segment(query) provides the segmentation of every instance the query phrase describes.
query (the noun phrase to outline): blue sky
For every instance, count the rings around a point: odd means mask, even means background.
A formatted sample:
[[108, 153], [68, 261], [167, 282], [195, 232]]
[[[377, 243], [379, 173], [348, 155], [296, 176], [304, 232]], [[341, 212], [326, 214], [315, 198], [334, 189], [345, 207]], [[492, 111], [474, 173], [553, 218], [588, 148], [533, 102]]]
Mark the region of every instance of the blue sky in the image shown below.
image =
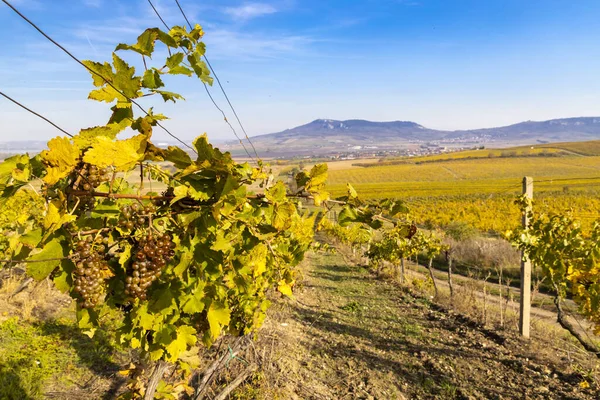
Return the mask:
[[[462, 129], [497, 126], [530, 119], [539, 120], [563, 117], [600, 115], [600, 0], [274, 0], [256, 1], [224, 0], [182, 0], [182, 4], [192, 22], [203, 24], [209, 56], [250, 135], [280, 131], [318, 118], [386, 120], [410, 120], [435, 129]], [[107, 122], [106, 106], [85, 99], [92, 85], [88, 73], [53, 46], [0, 2], [0, 89], [47, 116], [70, 132]], [[145, 0], [11, 0], [15, 6], [81, 59], [105, 60], [118, 42], [132, 43], [146, 27], [161, 26]], [[173, 83], [173, 90], [182, 93], [187, 101], [176, 106], [162, 104], [156, 99], [146, 103], [173, 118], [165, 124], [181, 138], [191, 138], [206, 131], [212, 139], [229, 139], [233, 136], [199, 83], [182, 78]], [[0, 98], [0, 140], [45, 139], [57, 135], [58, 131]], [[169, 25], [184, 23], [173, 0], [154, 0]], [[213, 94], [224, 108], [225, 101], [215, 87]]]

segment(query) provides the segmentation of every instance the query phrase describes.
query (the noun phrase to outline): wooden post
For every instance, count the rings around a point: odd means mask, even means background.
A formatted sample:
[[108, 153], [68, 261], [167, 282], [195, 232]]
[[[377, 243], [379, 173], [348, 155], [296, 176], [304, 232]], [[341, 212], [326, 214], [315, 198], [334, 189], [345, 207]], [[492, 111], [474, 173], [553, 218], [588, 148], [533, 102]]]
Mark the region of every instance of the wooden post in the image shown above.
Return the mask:
[[[531, 262], [522, 252], [521, 257], [521, 284], [520, 309], [519, 330], [521, 335], [526, 338], [530, 338], [530, 323], [531, 301]], [[533, 180], [530, 176], [523, 179], [523, 194], [530, 199], [533, 199]], [[522, 225], [524, 229], [528, 229], [529, 223], [528, 212], [532, 210], [528, 208], [524, 214], [522, 220]]]

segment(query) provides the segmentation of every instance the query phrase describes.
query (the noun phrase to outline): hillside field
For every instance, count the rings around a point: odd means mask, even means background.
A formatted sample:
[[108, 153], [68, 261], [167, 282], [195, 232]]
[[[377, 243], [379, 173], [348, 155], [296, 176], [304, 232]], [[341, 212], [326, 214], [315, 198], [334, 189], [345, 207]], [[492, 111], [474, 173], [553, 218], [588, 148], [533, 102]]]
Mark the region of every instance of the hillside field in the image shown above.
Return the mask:
[[418, 223], [444, 224], [454, 220], [467, 222], [484, 231], [501, 231], [513, 228], [519, 224], [520, 214], [513, 202], [522, 189], [523, 176], [531, 176], [534, 180], [534, 197], [539, 207], [547, 211], [570, 212], [588, 226], [600, 213], [600, 156], [569, 155], [557, 157], [500, 157], [473, 159], [458, 159], [451, 161], [438, 161], [435, 156], [429, 157], [429, 162], [392, 165], [342, 169], [334, 167], [335, 163], [330, 163], [329, 188], [333, 196], [342, 196], [346, 190], [346, 183], [351, 183], [363, 199], [402, 198], [411, 206], [413, 216]]

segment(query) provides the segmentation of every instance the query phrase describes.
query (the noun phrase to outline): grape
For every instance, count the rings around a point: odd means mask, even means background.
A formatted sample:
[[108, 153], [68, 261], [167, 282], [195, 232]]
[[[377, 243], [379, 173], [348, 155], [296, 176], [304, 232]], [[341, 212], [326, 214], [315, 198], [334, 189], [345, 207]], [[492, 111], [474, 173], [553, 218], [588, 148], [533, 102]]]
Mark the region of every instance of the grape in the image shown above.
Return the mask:
[[171, 236], [162, 234], [155, 237], [149, 232], [146, 236], [140, 239], [137, 244], [134, 253], [134, 261], [127, 273], [125, 294], [130, 297], [142, 300], [146, 300], [146, 291], [150, 286], [162, 273], [163, 269], [176, 253], [171, 249], [174, 244], [171, 240]]
[[[73, 258], [78, 260], [73, 274], [74, 290], [79, 294], [81, 298], [79, 302], [81, 307], [86, 308], [93, 308], [98, 304], [104, 291], [104, 284], [103, 273], [109, 269], [105, 259], [106, 246], [94, 243], [92, 236], [88, 236], [83, 240], [79, 240], [75, 245], [76, 252]], [[103, 238], [99, 238], [98, 243], [102, 243]]]
[[108, 170], [104, 169], [99, 169], [95, 166], [87, 164], [82, 164], [74, 171], [72, 189], [76, 191], [90, 192], [85, 194], [75, 196], [74, 198], [70, 198], [71, 206], [77, 204], [80, 209], [84, 211], [87, 211], [94, 208], [95, 204], [95, 198], [92, 194], [93, 190], [105, 182], [109, 180], [108, 174]]

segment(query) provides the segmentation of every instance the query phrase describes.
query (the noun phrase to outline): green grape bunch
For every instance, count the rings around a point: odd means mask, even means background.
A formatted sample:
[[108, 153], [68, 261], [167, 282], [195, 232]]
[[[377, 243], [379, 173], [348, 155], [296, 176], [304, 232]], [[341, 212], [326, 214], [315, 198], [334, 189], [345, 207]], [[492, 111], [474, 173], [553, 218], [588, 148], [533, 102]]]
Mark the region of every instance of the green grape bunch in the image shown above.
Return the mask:
[[154, 236], [150, 233], [137, 243], [135, 254], [131, 267], [128, 271], [126, 282], [125, 294], [132, 298], [147, 299], [147, 289], [155, 280], [159, 278], [163, 270], [175, 255], [175, 250], [176, 245], [169, 234], [159, 234]]
[[73, 275], [74, 290], [80, 297], [80, 305], [84, 308], [93, 308], [101, 301], [104, 294], [105, 288], [104, 280], [109, 272], [109, 268], [106, 259], [106, 242], [103, 238], [99, 237], [95, 240], [90, 236], [86, 236], [85, 239], [79, 240], [76, 245], [73, 259], [76, 263]]

